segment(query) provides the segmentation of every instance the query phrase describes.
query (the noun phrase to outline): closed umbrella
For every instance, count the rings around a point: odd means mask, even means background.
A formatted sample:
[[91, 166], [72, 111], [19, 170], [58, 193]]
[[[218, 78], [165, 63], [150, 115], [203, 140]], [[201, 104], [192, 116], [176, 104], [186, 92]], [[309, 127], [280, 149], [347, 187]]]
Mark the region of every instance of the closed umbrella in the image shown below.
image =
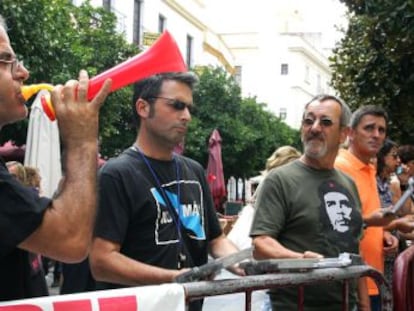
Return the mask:
[[24, 165], [35, 167], [38, 169], [41, 177], [41, 184], [42, 194], [45, 196], [52, 197], [57, 187], [62, 175], [59, 133], [57, 122], [52, 122], [43, 111], [40, 98], [48, 92], [43, 90], [38, 93], [33, 103], [30, 114], [25, 154]]
[[221, 144], [222, 140], [218, 130], [216, 128], [212, 133], [209, 139], [209, 155], [207, 169], [207, 174], [208, 180], [214, 201], [215, 206], [216, 210], [222, 210], [222, 205], [223, 199], [226, 195], [226, 185], [225, 185], [223, 168], [221, 152]]

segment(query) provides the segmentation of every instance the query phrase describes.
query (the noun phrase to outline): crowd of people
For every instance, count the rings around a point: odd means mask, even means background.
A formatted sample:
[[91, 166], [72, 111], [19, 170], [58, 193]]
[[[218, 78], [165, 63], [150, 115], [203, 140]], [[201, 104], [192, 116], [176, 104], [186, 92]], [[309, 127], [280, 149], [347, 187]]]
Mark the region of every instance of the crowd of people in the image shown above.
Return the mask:
[[[207, 263], [209, 255], [216, 258], [235, 254], [248, 243], [254, 245], [253, 254], [256, 259], [337, 257], [342, 252], [361, 254], [366, 263], [389, 276], [395, 255], [404, 248], [405, 241], [414, 237], [413, 203], [410, 199], [397, 214], [390, 211], [408, 185], [408, 178], [414, 174], [414, 146], [400, 146], [387, 139], [388, 115], [381, 107], [366, 105], [352, 113], [346, 103], [332, 95], [317, 95], [304, 108], [301, 130], [303, 154], [288, 145], [280, 148], [269, 158], [264, 176], [253, 198], [247, 228], [251, 226], [250, 232], [244, 232], [243, 247], [224, 234], [218, 220], [203, 167], [190, 158], [174, 153], [175, 146], [183, 141], [190, 121], [194, 86], [198, 78], [190, 72], [156, 74], [135, 83], [132, 110], [137, 126], [137, 135], [131, 146], [117, 157], [110, 160], [97, 172], [97, 143], [99, 110], [109, 92], [111, 83], [109, 78], [94, 99], [87, 100], [88, 76], [82, 69], [78, 78], [56, 86], [51, 93], [64, 151], [62, 163], [65, 174], [53, 199], [42, 196], [38, 171], [17, 162], [5, 163], [0, 159], [0, 235], [0, 301], [48, 295], [41, 257], [62, 263], [62, 293], [69, 293], [173, 282], [181, 274], [193, 267]], [[27, 109], [19, 89], [30, 73], [17, 58], [11, 46], [5, 22], [0, 15], [0, 127], [27, 118]], [[342, 310], [343, 289], [340, 281], [304, 286], [304, 310], [321, 311]], [[380, 310], [380, 299], [377, 288], [371, 280], [363, 278], [350, 284], [348, 300], [352, 310]], [[273, 310], [297, 310], [298, 292], [295, 288], [270, 289], [269, 296]], [[203, 300], [189, 302], [189, 310], [202, 310]], [[235, 264], [228, 269], [241, 277], [245, 272]]]

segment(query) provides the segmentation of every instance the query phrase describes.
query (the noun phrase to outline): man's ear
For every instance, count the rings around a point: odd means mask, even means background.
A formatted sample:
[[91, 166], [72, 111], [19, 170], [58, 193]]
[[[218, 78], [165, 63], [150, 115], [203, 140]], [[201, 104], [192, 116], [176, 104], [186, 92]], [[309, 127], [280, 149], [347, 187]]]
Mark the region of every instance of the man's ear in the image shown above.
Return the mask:
[[136, 109], [138, 115], [143, 118], [147, 118], [149, 114], [150, 109], [148, 101], [145, 100], [141, 98], [139, 98], [136, 103], [135, 105]]
[[352, 129], [348, 126], [341, 128], [340, 138], [340, 142], [341, 144], [345, 143], [345, 142], [349, 136], [352, 130], [350, 130]]

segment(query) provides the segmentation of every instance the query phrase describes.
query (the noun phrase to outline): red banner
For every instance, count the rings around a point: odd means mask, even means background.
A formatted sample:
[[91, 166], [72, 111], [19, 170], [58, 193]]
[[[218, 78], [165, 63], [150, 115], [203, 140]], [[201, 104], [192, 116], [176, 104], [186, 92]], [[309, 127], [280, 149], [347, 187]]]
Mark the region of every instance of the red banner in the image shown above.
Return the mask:
[[10, 302], [0, 303], [0, 311], [70, 311], [74, 310], [79, 311], [154, 311], [162, 310], [179, 311], [185, 311], [185, 296], [183, 287], [178, 284], [163, 284], [165, 285], [138, 287], [114, 290], [100, 291], [69, 295], [51, 296], [32, 299], [18, 300]]

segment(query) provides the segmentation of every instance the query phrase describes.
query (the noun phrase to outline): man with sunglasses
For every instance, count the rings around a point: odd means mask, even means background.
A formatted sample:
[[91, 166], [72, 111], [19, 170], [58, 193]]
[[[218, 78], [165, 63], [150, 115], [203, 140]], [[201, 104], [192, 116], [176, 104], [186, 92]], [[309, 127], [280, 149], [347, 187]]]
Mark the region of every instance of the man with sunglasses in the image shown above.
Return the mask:
[[[107, 162], [100, 171], [99, 178], [100, 192], [100, 203], [94, 239], [90, 257], [92, 273], [98, 282], [98, 288], [103, 289], [171, 282], [188, 268], [205, 264], [209, 253], [214, 257], [225, 256], [237, 252], [236, 246], [225, 237], [219, 224], [203, 167], [198, 163], [186, 157], [174, 153], [174, 147], [183, 142], [191, 117], [191, 109], [193, 105], [192, 87], [196, 82], [196, 76], [190, 73], [166, 73], [155, 75], [136, 84], [134, 94], [132, 111], [138, 126], [138, 132], [135, 142], [117, 158]], [[190, 310], [201, 310], [201, 303], [198, 301], [190, 303]]]
[[[347, 105], [332, 95], [318, 95], [306, 104], [301, 127], [301, 138], [304, 148], [303, 154], [299, 159], [270, 171], [258, 188], [256, 200], [256, 212], [250, 234], [253, 239], [254, 255], [257, 259], [286, 258], [298, 259], [303, 258], [336, 257], [342, 252], [359, 253], [359, 242], [362, 232], [362, 219], [360, 211], [361, 205], [355, 184], [349, 177], [334, 168], [334, 163], [339, 147], [347, 137], [349, 120], [351, 113]], [[304, 286], [304, 310], [323, 311], [343, 310], [342, 301], [343, 287], [341, 282], [334, 282]], [[298, 288], [293, 288], [270, 289], [269, 294], [272, 304], [273, 310], [298, 310]], [[344, 221], [340, 228], [334, 225], [328, 211], [332, 206], [334, 199], [342, 204], [346, 203], [346, 227]], [[349, 293], [349, 310], [356, 310], [357, 301], [356, 292], [357, 282], [351, 282]]]
[[[335, 162], [335, 167], [352, 177], [357, 186], [362, 205], [362, 213], [365, 225], [364, 235], [361, 241], [361, 250], [364, 260], [379, 271], [384, 272], [384, 252], [396, 252], [398, 248], [398, 240], [387, 230], [398, 229], [404, 232], [411, 232], [414, 228], [414, 224], [408, 218], [401, 218], [395, 219], [394, 215], [381, 213], [388, 209], [381, 209], [381, 204], [379, 195], [377, 190], [376, 173], [375, 167], [372, 163], [372, 159], [376, 157], [385, 140], [388, 120], [388, 116], [385, 110], [381, 107], [373, 105], [367, 105], [359, 108], [353, 114], [350, 123], [350, 131], [348, 135], [348, 149], [341, 149]], [[371, 307], [367, 304], [363, 310], [370, 310], [375, 311], [380, 310], [380, 298], [378, 289], [373, 279], [367, 278], [367, 283]]]
[[[63, 164], [67, 172], [66, 181], [60, 194], [53, 200], [39, 196], [31, 189], [20, 184], [7, 170], [4, 161], [0, 159], [0, 300], [8, 300], [28, 297], [27, 289], [31, 275], [24, 272], [24, 263], [14, 257], [16, 247], [62, 261], [72, 262], [82, 260], [86, 255], [91, 241], [93, 221], [96, 209], [96, 184], [98, 115], [99, 109], [110, 89], [110, 81], [106, 82], [96, 97], [89, 103], [86, 97], [89, 78], [85, 71], [80, 71], [79, 81], [72, 80], [63, 85], [56, 86], [51, 95], [59, 126], [61, 138], [65, 151], [65, 155]], [[27, 110], [21, 91], [22, 83], [29, 78], [29, 72], [17, 58], [11, 46], [4, 19], [0, 15], [0, 129], [4, 126], [26, 118]]]

